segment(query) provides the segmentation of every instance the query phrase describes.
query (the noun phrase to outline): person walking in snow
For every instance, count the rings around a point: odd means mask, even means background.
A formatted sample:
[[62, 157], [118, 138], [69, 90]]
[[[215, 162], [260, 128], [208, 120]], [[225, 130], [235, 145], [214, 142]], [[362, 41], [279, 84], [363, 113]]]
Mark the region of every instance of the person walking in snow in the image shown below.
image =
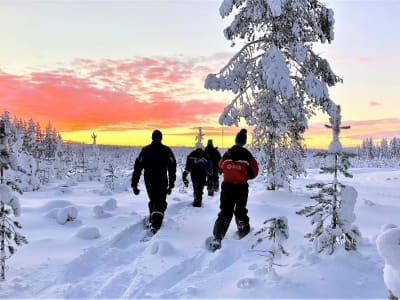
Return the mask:
[[212, 138], [207, 141], [207, 145], [205, 149], [205, 152], [209, 160], [211, 161], [212, 165], [212, 171], [207, 177], [207, 185], [208, 195], [213, 197], [214, 193], [219, 191], [219, 171], [218, 164], [221, 158], [221, 155], [218, 149], [218, 147], [214, 147]]
[[213, 239], [210, 245], [211, 250], [215, 250], [221, 248], [221, 241], [224, 237], [227, 231], [234, 214], [238, 232], [239, 239], [243, 237], [249, 233], [250, 227], [247, 207], [248, 193], [248, 185], [247, 180], [255, 178], [258, 174], [258, 165], [254, 157], [247, 149], [243, 147], [247, 141], [247, 129], [241, 129], [235, 139], [235, 145], [230, 148], [223, 156], [219, 163], [219, 168], [223, 174], [223, 181], [221, 185], [220, 204], [220, 211], [215, 222], [213, 229]]
[[203, 143], [197, 142], [195, 146], [195, 150], [190, 153], [187, 157], [185, 169], [182, 175], [182, 179], [185, 186], [188, 187], [189, 182], [187, 177], [190, 174], [193, 187], [193, 197], [194, 195], [193, 207], [201, 207], [202, 205], [203, 190], [206, 182], [207, 175], [212, 173], [212, 167], [211, 162], [208, 158], [203, 148]]
[[138, 183], [143, 169], [144, 171], [144, 180], [146, 189], [149, 199], [148, 207], [149, 209], [149, 222], [151, 232], [154, 234], [159, 230], [162, 224], [167, 205], [166, 196], [170, 194], [174, 186], [176, 178], [176, 159], [171, 149], [167, 146], [162, 144], [162, 133], [158, 130], [154, 130], [152, 134], [152, 143], [142, 148], [141, 152], [135, 161], [131, 184], [134, 195], [139, 195]]

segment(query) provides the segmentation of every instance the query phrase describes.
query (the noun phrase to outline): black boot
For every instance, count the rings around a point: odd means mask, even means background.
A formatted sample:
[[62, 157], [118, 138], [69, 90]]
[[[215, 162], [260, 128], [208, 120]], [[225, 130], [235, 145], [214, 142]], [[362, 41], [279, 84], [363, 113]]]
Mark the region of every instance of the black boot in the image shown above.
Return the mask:
[[221, 241], [222, 240], [218, 239], [215, 238], [211, 241], [209, 246], [211, 251], [215, 251], [221, 248]]
[[193, 207], [201, 207], [202, 205], [202, 200], [196, 199], [193, 201]]
[[240, 239], [247, 235], [250, 231], [250, 227], [249, 223], [245, 223], [244, 221], [238, 221], [237, 224], [238, 231], [238, 235], [239, 239]]

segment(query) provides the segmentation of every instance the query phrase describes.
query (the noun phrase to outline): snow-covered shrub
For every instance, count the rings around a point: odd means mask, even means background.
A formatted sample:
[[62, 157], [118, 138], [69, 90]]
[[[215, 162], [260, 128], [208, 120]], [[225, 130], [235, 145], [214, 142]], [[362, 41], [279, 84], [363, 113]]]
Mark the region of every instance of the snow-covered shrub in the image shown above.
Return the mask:
[[95, 239], [99, 238], [101, 236], [100, 233], [99, 229], [96, 227], [84, 226], [80, 228], [76, 234], [77, 237], [88, 240]]
[[263, 222], [264, 226], [258, 231], [254, 235], [259, 237], [252, 246], [252, 250], [258, 246], [266, 240], [272, 242], [267, 246], [265, 250], [260, 250], [262, 256], [265, 256], [267, 261], [267, 271], [273, 271], [273, 265], [277, 265], [275, 261], [283, 255], [288, 255], [288, 252], [284, 249], [283, 245], [289, 237], [289, 232], [288, 221], [286, 217], [280, 216], [281, 217], [272, 218], [268, 219]]
[[395, 299], [394, 297], [400, 298], [400, 229], [395, 225], [390, 224], [385, 226], [376, 241], [376, 244], [379, 255], [383, 258], [385, 262], [384, 271], [384, 281], [386, 286], [389, 290], [390, 295], [391, 299]]
[[62, 225], [75, 220], [76, 219], [78, 215], [78, 211], [76, 207], [72, 206], [68, 206], [63, 208], [58, 209], [58, 210], [56, 218], [58, 223]]

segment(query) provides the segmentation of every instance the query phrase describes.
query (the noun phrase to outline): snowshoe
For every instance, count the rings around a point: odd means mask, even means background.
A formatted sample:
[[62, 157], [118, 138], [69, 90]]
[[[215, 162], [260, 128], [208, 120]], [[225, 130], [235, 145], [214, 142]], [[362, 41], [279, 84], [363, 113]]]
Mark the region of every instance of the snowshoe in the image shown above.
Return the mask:
[[236, 239], [241, 239], [246, 236], [247, 236], [250, 231], [250, 225], [248, 223], [244, 223], [240, 222], [238, 224], [238, 229], [235, 233], [235, 235], [234, 235]]
[[160, 228], [153, 227], [155, 226], [150, 226], [150, 231], [153, 235], [156, 234], [159, 229]]
[[219, 239], [217, 239], [212, 236], [206, 238], [205, 245], [206, 247], [209, 251], [214, 252], [219, 249], [221, 248], [221, 240]]
[[151, 230], [145, 230], [142, 235], [140, 239], [140, 242], [146, 242], [150, 240], [154, 235]]
[[151, 225], [150, 218], [150, 216], [145, 216], [147, 217], [144, 217], [143, 221], [143, 225], [145, 229], [150, 229]]

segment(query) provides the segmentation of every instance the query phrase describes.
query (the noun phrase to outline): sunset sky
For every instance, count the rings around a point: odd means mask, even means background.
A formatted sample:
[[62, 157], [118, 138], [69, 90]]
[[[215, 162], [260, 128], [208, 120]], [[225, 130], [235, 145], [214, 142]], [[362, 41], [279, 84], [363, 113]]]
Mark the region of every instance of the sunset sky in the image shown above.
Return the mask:
[[[50, 121], [64, 139], [90, 143], [92, 132], [96, 132], [98, 144], [143, 145], [149, 143], [152, 130], [157, 128], [163, 131], [165, 144], [193, 146], [198, 127], [202, 127], [205, 139], [212, 138], [217, 146], [230, 146], [238, 128], [220, 127], [218, 118], [224, 107], [229, 104], [233, 94], [204, 90], [204, 79], [208, 73], [216, 73], [238, 49], [230, 47], [222, 32], [230, 20], [223, 20], [218, 13], [222, 1], [200, 0], [82, 1], [70, 0], [38, 1], [0, 0], [0, 112], [7, 110], [10, 114], [27, 120], [31, 118], [45, 126]], [[342, 143], [347, 146], [357, 145], [366, 137], [379, 139], [400, 136], [400, 123], [398, 99], [400, 88], [400, 22], [398, 16], [400, 0], [334, 0], [324, 2], [335, 11], [335, 38], [331, 44], [316, 45], [317, 52], [328, 60], [336, 74], [343, 78], [344, 83], [330, 89], [331, 98], [342, 107], [343, 123], [353, 128], [342, 132]], [[321, 114], [311, 119], [306, 141], [308, 147], [327, 147], [332, 133], [322, 125], [328, 122], [328, 117]]]

